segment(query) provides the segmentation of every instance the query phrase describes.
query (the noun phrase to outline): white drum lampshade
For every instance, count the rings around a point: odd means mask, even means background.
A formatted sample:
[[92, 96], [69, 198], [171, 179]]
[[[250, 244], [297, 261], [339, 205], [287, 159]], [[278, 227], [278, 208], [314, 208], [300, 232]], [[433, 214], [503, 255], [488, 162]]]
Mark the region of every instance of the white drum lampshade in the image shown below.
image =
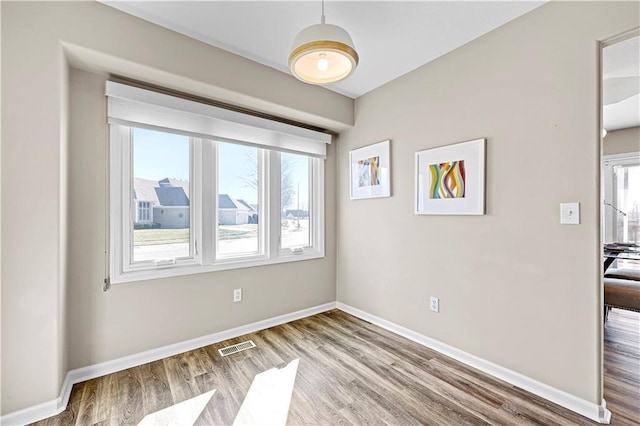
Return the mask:
[[323, 14], [322, 23], [309, 26], [303, 30], [295, 37], [288, 61], [289, 67], [293, 75], [302, 81], [313, 84], [328, 84], [344, 79], [354, 72], [358, 64], [359, 58], [352, 40], [348, 32], [338, 26], [330, 24], [325, 24]]

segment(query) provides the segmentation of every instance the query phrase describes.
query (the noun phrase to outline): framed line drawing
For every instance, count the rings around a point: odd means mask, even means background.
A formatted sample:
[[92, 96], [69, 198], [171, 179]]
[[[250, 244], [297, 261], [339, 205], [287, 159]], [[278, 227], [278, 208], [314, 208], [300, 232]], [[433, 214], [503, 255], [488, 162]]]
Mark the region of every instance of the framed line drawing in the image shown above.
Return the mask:
[[369, 198], [390, 197], [390, 140], [386, 140], [378, 143], [356, 149], [350, 151], [350, 197], [352, 200]]
[[485, 215], [485, 156], [486, 138], [474, 140], [416, 152], [415, 157], [415, 213], [421, 215]]

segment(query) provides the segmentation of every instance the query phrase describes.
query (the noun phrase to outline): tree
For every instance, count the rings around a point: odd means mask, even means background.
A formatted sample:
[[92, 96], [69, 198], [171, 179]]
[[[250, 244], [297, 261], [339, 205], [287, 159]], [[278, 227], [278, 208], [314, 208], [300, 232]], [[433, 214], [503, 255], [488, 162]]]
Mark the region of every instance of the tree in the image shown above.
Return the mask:
[[[292, 204], [296, 193], [296, 188], [294, 185], [294, 177], [295, 165], [291, 156], [284, 153], [281, 156], [281, 210], [283, 211]], [[257, 149], [250, 152], [246, 153], [246, 157], [245, 168], [246, 172], [244, 176], [237, 176], [246, 186], [254, 189], [258, 188], [259, 177], [257, 163]]]
[[296, 189], [294, 186], [293, 177], [295, 166], [294, 168], [293, 158], [285, 154], [281, 155], [281, 210], [284, 210], [293, 203], [294, 196], [296, 193]]

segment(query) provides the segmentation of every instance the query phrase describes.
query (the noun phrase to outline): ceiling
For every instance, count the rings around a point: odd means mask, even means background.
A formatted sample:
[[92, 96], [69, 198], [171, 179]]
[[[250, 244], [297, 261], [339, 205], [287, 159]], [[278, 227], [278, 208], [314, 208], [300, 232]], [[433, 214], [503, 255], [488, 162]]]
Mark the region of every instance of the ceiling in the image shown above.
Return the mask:
[[[547, 1], [334, 1], [326, 0], [325, 5], [326, 22], [343, 27], [350, 33], [360, 57], [360, 63], [352, 76], [340, 82], [331, 84], [327, 88], [352, 98], [356, 98], [542, 5]], [[284, 72], [288, 74], [287, 58], [294, 38], [303, 28], [320, 22], [321, 5], [319, 1], [102, 1], [109, 6]]]
[[604, 106], [603, 119], [603, 127], [608, 131], [640, 126], [640, 37], [636, 36], [607, 47], [603, 48], [603, 102]]
[[[325, 87], [351, 98], [356, 98], [483, 35], [492, 30], [544, 4], [548, 0], [532, 1], [341, 1], [326, 0], [325, 5], [326, 22], [344, 27], [351, 35], [361, 60], [354, 74], [342, 81]], [[285, 1], [101, 1], [106, 4], [122, 11], [289, 74], [287, 58], [294, 36], [305, 27], [320, 22], [321, 4], [319, 0]], [[604, 76], [604, 126], [608, 131], [640, 125], [640, 66], [638, 37], [604, 48], [603, 58]]]

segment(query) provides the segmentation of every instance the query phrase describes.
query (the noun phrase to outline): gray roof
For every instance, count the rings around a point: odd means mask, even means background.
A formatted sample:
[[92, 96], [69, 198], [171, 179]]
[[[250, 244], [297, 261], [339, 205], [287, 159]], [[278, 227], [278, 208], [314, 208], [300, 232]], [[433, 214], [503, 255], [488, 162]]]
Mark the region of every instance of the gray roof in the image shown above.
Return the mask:
[[134, 199], [142, 201], [151, 201], [156, 206], [189, 206], [189, 182], [177, 179], [166, 178], [159, 181], [150, 180], [136, 177], [134, 180]]
[[249, 210], [253, 212], [257, 212], [257, 209], [255, 208], [250, 204], [244, 200], [240, 199], [237, 199], [237, 202], [245, 207]]
[[[177, 179], [167, 178], [157, 181], [140, 178], [134, 178], [134, 199], [141, 201], [151, 201], [154, 206], [189, 206], [189, 182]], [[242, 211], [257, 212], [257, 206], [253, 206], [247, 202], [240, 199], [236, 200], [227, 194], [219, 194], [218, 199], [218, 208], [225, 209], [237, 209]]]
[[246, 211], [254, 211], [251, 207], [243, 201], [234, 199], [227, 194], [219, 194], [218, 199], [218, 208], [223, 209], [236, 209]]
[[233, 208], [237, 208], [235, 204], [230, 196], [226, 194], [220, 194], [218, 197], [218, 208], [227, 208], [231, 209]]
[[140, 178], [134, 178], [134, 189], [133, 193], [134, 199], [142, 201], [151, 201], [154, 203], [158, 203], [157, 196], [154, 189], [158, 185], [156, 181], [149, 180]]
[[189, 199], [187, 195], [182, 187], [174, 187], [170, 186], [164, 187], [156, 187], [155, 190], [159, 204], [162, 206], [189, 206]]

